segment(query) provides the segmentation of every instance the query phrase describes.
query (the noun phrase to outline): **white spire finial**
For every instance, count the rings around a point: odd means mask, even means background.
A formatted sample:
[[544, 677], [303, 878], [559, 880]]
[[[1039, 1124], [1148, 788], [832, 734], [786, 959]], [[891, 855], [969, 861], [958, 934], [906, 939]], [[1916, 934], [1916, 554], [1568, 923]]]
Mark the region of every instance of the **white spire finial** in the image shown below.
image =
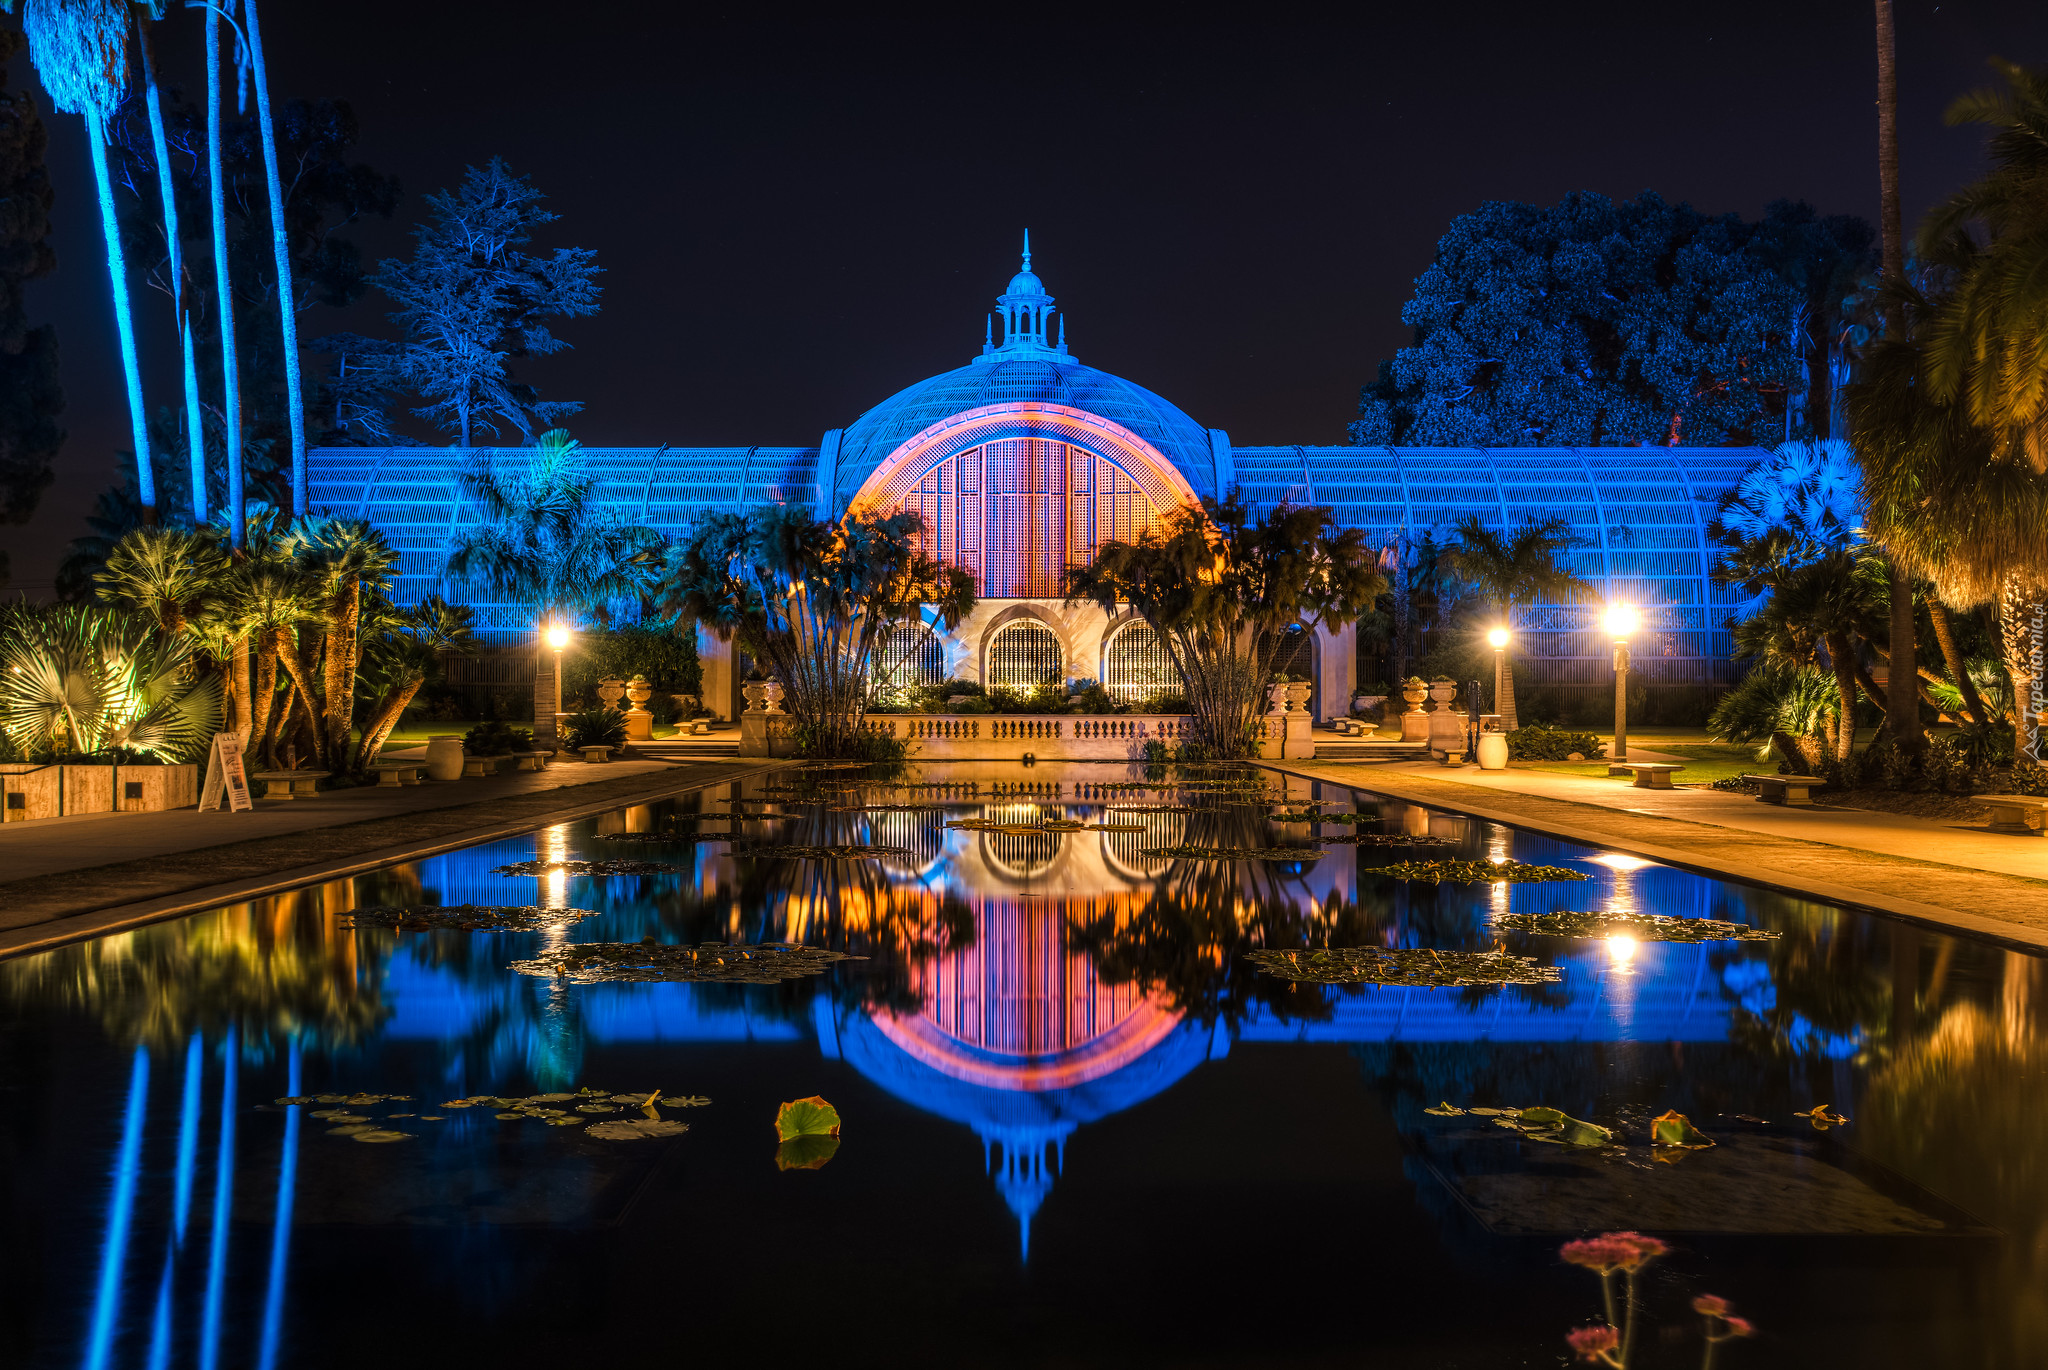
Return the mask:
[[1031, 251], [1029, 241], [1029, 231], [1027, 227], [1023, 232], [1023, 247], [1022, 262], [1023, 270], [1027, 271], [1031, 270]]

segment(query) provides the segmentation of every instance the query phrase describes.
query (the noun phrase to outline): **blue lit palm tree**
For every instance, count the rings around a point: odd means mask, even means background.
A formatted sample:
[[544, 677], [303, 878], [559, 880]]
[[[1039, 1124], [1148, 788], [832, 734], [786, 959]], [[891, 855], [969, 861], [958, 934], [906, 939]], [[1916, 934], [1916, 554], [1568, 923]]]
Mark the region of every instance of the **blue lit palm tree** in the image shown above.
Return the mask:
[[85, 116], [101, 216], [137, 466], [138, 490], [146, 522], [154, 522], [156, 501], [154, 477], [128, 282], [107, 155], [107, 120], [127, 90], [130, 7], [126, 0], [27, 0], [22, 18], [32, 60], [56, 107]]
[[283, 192], [276, 149], [276, 140], [255, 0], [242, 0], [246, 39], [256, 95], [270, 209], [277, 303], [279, 309], [291, 449], [292, 514], [303, 518], [308, 513], [307, 494], [305, 420], [296, 318], [296, 300], [292, 281]]
[[[203, 413], [190, 311], [185, 296], [186, 281], [175, 187], [149, 24], [140, 25], [140, 47], [145, 86], [145, 99], [157, 172], [168, 258], [167, 266], [182, 357], [186, 416], [186, 437], [191, 475], [192, 518], [196, 524], [204, 524], [208, 517]], [[152, 21], [163, 19], [164, 0], [148, 0]]]
[[220, 22], [223, 12], [217, 3], [205, 3], [205, 36], [207, 79], [207, 115], [211, 226], [223, 384], [222, 395], [223, 438], [227, 471], [227, 523], [235, 548], [242, 548], [247, 519], [244, 488], [242, 420], [234, 308], [229, 261], [230, 247], [226, 222], [226, 183], [223, 166], [220, 47]]

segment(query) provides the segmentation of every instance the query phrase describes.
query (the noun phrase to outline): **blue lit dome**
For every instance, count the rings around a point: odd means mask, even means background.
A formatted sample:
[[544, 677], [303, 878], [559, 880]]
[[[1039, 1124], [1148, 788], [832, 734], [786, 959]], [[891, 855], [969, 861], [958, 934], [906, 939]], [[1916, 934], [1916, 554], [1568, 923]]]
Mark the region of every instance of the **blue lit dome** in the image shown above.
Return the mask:
[[1012, 278], [1005, 294], [1014, 296], [1019, 295], [1042, 295], [1046, 294], [1042, 281], [1034, 273], [1027, 269], [1020, 272]]
[[1214, 470], [1206, 430], [1172, 403], [1134, 383], [1040, 348], [1034, 354], [1007, 357], [1000, 353], [912, 385], [867, 411], [844, 431], [834, 487], [836, 503], [842, 508], [879, 464], [903, 442], [937, 421], [983, 406], [1018, 401], [1045, 401], [1074, 407], [1121, 425], [1149, 443], [1171, 462], [1198, 495], [1214, 495]]

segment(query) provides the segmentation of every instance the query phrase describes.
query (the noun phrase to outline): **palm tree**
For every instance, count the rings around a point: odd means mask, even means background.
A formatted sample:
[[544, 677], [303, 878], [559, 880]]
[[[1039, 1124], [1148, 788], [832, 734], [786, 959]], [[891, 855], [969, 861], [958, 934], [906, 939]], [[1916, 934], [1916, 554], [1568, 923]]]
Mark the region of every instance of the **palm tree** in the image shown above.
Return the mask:
[[154, 477], [126, 267], [107, 156], [107, 120], [126, 92], [128, 77], [127, 33], [130, 21], [128, 0], [28, 0], [22, 18], [33, 62], [57, 108], [84, 115], [98, 198], [134, 445], [138, 486], [145, 522], [154, 522], [156, 501]]
[[277, 304], [279, 309], [291, 449], [292, 514], [303, 519], [307, 514], [306, 435], [294, 292], [286, 227], [286, 214], [256, 1], [242, 0], [247, 42], [257, 104], [270, 207]]
[[[1895, 31], [1892, 0], [1874, 0], [1878, 78], [1880, 214], [1880, 255], [1882, 278], [1894, 290], [1904, 284], [1904, 245], [1899, 183], [1898, 114]], [[1887, 717], [1894, 746], [1909, 754], [1923, 750], [1926, 738], [1919, 724], [1915, 625], [1911, 585], [1901, 556], [1890, 557], [1890, 652]], [[1897, 325], [1896, 310], [1887, 317], [1887, 325]]]
[[207, 57], [207, 113], [211, 222], [222, 373], [222, 414], [227, 474], [227, 524], [236, 549], [241, 547], [247, 519], [244, 490], [242, 420], [234, 308], [229, 261], [230, 246], [226, 221], [226, 186], [223, 162], [220, 50], [220, 20], [223, 15], [218, 3], [206, 3], [205, 42]]
[[351, 758], [349, 769], [358, 773], [367, 769], [424, 683], [438, 676], [447, 653], [469, 651], [474, 613], [466, 606], [452, 606], [436, 595], [409, 609], [400, 609], [379, 594], [370, 597], [363, 614], [364, 642], [362, 681], [372, 693], [357, 747]]
[[[352, 730], [356, 676], [361, 653], [360, 621], [365, 592], [381, 593], [397, 563], [397, 555], [382, 535], [362, 520], [302, 520], [294, 525], [299, 561], [317, 585], [316, 601], [322, 625], [321, 702], [322, 762], [333, 767], [345, 764]], [[299, 688], [312, 699], [307, 680], [294, 678]]]
[[[1502, 626], [1513, 630], [1515, 606], [1530, 604], [1544, 596], [1555, 600], [1593, 592], [1591, 584], [1568, 570], [1561, 558], [1581, 542], [1565, 519], [1527, 520], [1509, 536], [1487, 530], [1477, 516], [1468, 516], [1455, 527], [1456, 541], [1438, 555], [1444, 569], [1497, 605]], [[1503, 649], [1495, 683], [1496, 710], [1501, 716], [1503, 729], [1511, 731], [1518, 727], [1511, 666]]]
[[626, 524], [600, 510], [594, 498], [595, 482], [581, 476], [576, 454], [580, 445], [563, 428], [546, 432], [535, 444], [527, 471], [509, 478], [496, 471], [487, 455], [479, 454], [461, 478], [462, 493], [479, 506], [480, 521], [451, 538], [443, 574], [519, 603], [534, 605], [540, 617], [568, 619], [587, 613], [608, 622], [613, 601], [639, 598], [658, 564], [663, 541], [653, 530]]
[[225, 576], [214, 601], [209, 626], [224, 644], [241, 644], [239, 654], [254, 645], [246, 708], [249, 727], [245, 751], [262, 756], [273, 770], [278, 766], [277, 744], [282, 726], [299, 700], [298, 688], [287, 675], [283, 692], [278, 688], [281, 663], [299, 661], [298, 627], [319, 618], [312, 583], [292, 555], [290, 548], [259, 525], [246, 540], [247, 554]]
[[101, 600], [151, 616], [164, 636], [179, 636], [219, 590], [230, 563], [218, 530], [211, 528], [195, 529], [147, 527], [130, 531], [110, 550], [104, 566], [92, 578]]
[[[192, 517], [195, 523], [204, 524], [208, 518], [203, 416], [190, 311], [185, 298], [185, 279], [181, 234], [173, 174], [154, 59], [152, 23], [138, 16], [146, 106], [157, 168], [163, 227], [168, 253], [167, 267], [182, 358], [186, 412], [186, 435], [191, 484]], [[150, 18], [162, 20], [162, 0], [155, 0]]]

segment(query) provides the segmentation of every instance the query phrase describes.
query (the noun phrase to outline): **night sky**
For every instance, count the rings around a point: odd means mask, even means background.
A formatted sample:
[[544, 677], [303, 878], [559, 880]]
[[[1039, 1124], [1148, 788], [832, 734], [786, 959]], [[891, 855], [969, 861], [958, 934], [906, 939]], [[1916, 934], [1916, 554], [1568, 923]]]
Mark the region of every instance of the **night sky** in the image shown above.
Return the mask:
[[[606, 269], [603, 313], [558, 327], [576, 350], [524, 369], [547, 397], [588, 404], [571, 428], [589, 444], [810, 444], [903, 386], [971, 358], [1026, 225], [1078, 359], [1145, 384], [1242, 443], [1342, 443], [1360, 384], [1408, 338], [1398, 313], [1449, 219], [1489, 198], [1550, 202], [1577, 188], [1626, 197], [1648, 188], [1713, 212], [1755, 213], [1776, 197], [1876, 217], [1873, 8], [1861, 0], [1725, 0], [1710, 6], [1465, 4], [1357, 5], [1316, 21], [1196, 21], [1190, 8], [1108, 17], [1088, 7], [966, 7], [810, 18], [781, 9], [415, 0], [291, 6], [271, 0], [264, 15], [274, 97], [347, 98], [364, 128], [358, 157], [401, 179], [408, 197], [398, 216], [355, 234], [370, 259], [403, 250], [420, 198], [496, 153], [536, 181], [562, 219], [540, 246], [588, 245]], [[48, 106], [60, 272], [30, 288], [33, 312], [59, 324], [71, 438], [33, 526], [0, 529], [19, 589], [41, 592], [128, 437], [81, 123]], [[1949, 99], [1990, 79], [1987, 56], [2048, 64], [2048, 9], [2037, 0], [1899, 1], [1903, 182], [1908, 221], [1978, 171], [1981, 134], [1941, 126]], [[166, 80], [203, 95], [196, 16], [181, 13], [164, 32]], [[175, 400], [168, 307], [140, 321], [155, 404]], [[376, 295], [362, 307], [302, 314], [302, 330], [388, 333]], [[34, 82], [24, 56], [11, 80]]]

